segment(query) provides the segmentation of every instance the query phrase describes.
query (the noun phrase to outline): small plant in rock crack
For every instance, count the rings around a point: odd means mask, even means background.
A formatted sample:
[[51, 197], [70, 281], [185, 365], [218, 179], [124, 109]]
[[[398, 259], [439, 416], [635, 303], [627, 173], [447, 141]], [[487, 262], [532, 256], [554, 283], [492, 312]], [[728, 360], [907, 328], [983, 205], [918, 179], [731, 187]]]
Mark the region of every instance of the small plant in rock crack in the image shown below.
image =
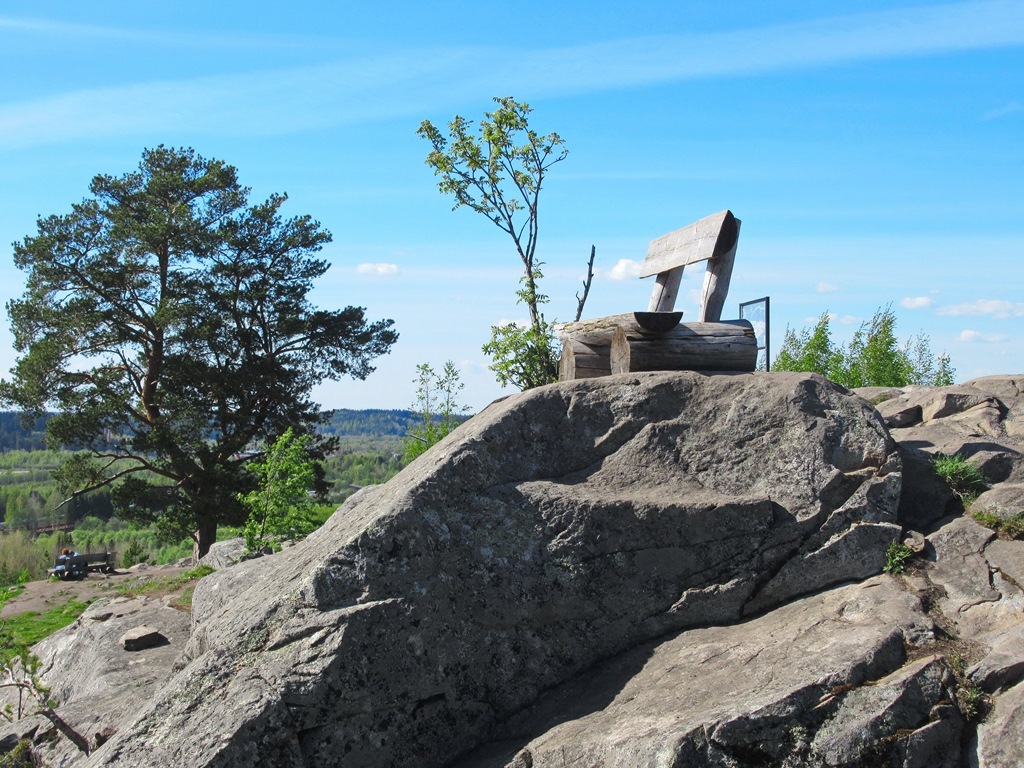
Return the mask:
[[975, 685], [966, 684], [958, 688], [957, 693], [957, 698], [960, 710], [964, 717], [970, 722], [976, 722], [981, 719], [984, 714], [987, 702], [984, 691], [979, 687]]
[[971, 509], [971, 516], [979, 523], [995, 531], [1003, 539], [1024, 539], [1024, 513], [1012, 515], [1004, 513], [1000, 515], [999, 510], [977, 509]]
[[982, 688], [974, 684], [967, 676], [967, 661], [959, 651], [954, 651], [946, 658], [956, 681], [956, 703], [962, 714], [969, 722], [977, 722], [984, 717], [988, 704], [988, 700]]
[[915, 555], [914, 551], [907, 545], [893, 540], [889, 545], [886, 551], [886, 562], [883, 568], [884, 573], [896, 574], [903, 573], [906, 569], [909, 562]]
[[932, 463], [937, 475], [948, 485], [951, 490], [961, 501], [965, 505], [969, 504], [988, 488], [988, 480], [984, 473], [960, 454], [955, 454], [951, 456], [938, 452], [932, 457]]

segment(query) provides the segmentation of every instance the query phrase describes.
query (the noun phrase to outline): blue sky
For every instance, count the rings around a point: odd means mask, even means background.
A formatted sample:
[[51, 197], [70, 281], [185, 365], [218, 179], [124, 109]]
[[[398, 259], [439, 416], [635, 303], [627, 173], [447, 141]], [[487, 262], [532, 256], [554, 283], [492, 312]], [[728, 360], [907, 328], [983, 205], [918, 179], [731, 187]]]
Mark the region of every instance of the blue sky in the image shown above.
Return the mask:
[[[476, 120], [505, 94], [532, 104], [534, 128], [561, 133], [571, 155], [552, 170], [542, 195], [540, 245], [550, 317], [570, 318], [591, 245], [596, 245], [598, 270], [586, 316], [645, 309], [652, 284], [632, 277], [651, 239], [727, 207], [743, 222], [727, 317], [740, 301], [771, 295], [775, 348], [787, 326], [802, 327], [827, 310], [841, 342], [879, 307], [892, 303], [902, 338], [925, 332], [936, 352], [947, 351], [961, 381], [980, 375], [1024, 372], [1024, 4], [1016, 0], [976, 0], [942, 3], [905, 0], [677, 2], [526, 2], [240, 3], [10, 2], [0, 5], [0, 245], [0, 300], [20, 295], [24, 278], [11, 262], [9, 244], [35, 232], [36, 216], [63, 213], [86, 195], [92, 175], [129, 173], [147, 146], [187, 146], [235, 165], [256, 199], [287, 191], [289, 214], [313, 214], [335, 237], [324, 253], [333, 265], [314, 294], [321, 307], [364, 306], [370, 319], [393, 318], [401, 339], [368, 380], [327, 383], [315, 393], [326, 407], [399, 408], [412, 404], [416, 364], [456, 361], [466, 385], [463, 400], [475, 411], [501, 394], [480, 350], [493, 323], [526, 317], [514, 299], [520, 264], [505, 233], [465, 208], [452, 212], [424, 161], [428, 147], [414, 132], [424, 118], [443, 125], [456, 113]], [[702, 268], [686, 273], [678, 307], [695, 317]], [[5, 322], [0, 333], [0, 372], [12, 367], [14, 356]]]

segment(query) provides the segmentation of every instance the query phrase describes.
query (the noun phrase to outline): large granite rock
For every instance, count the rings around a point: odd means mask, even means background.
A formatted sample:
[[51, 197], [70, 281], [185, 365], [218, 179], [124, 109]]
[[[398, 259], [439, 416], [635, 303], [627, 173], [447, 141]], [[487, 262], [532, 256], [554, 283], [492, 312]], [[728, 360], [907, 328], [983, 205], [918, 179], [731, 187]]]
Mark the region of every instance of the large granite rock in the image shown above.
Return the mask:
[[[875, 578], [796, 601], [742, 624], [685, 631], [669, 639], [638, 647], [541, 696], [537, 702], [496, 727], [489, 742], [457, 763], [457, 768], [514, 768], [677, 765], [689, 768], [779, 766], [784, 768], [888, 766], [931, 768], [962, 766], [1017, 767], [1024, 750], [1024, 542], [1003, 540], [968, 517], [952, 517], [935, 529], [908, 574]], [[982, 722], [966, 722], [960, 710], [970, 712]]]
[[685, 766], [689, 768], [728, 766], [837, 766], [904, 764], [911, 755], [916, 765], [957, 766], [963, 719], [951, 703], [956, 699], [954, 678], [947, 664], [931, 654], [922, 656], [916, 650], [933, 642], [932, 623], [917, 600], [890, 577], [881, 577], [800, 600], [742, 624], [685, 631], [668, 640], [639, 647], [542, 696], [539, 701], [498, 728], [492, 741], [456, 764], [461, 768]]
[[207, 554], [200, 558], [197, 564], [210, 566], [218, 570], [229, 567], [240, 561], [246, 550], [245, 538], [236, 538], [214, 543]]
[[[499, 402], [466, 424], [389, 483], [357, 494], [317, 533], [282, 554], [243, 563], [204, 579], [195, 593], [193, 635], [175, 673], [140, 715], [87, 761], [91, 766], [429, 766], [449, 763], [488, 738], [496, 727], [549, 690], [601, 661], [683, 628], [733, 623], [837, 584], [866, 578], [882, 568], [886, 545], [901, 533], [894, 523], [900, 487], [899, 460], [881, 418], [867, 402], [813, 375], [672, 373], [622, 376], [552, 385]], [[924, 662], [906, 673], [926, 702], [946, 685], [940, 665]], [[900, 666], [897, 661], [831, 675], [826, 680], [858, 682]], [[915, 704], [897, 720], [916, 734], [934, 719]], [[838, 731], [819, 744], [853, 753]], [[903, 641], [879, 641], [890, 655]], [[844, 718], [858, 721], [861, 704]], [[952, 733], [939, 727], [935, 744]]]

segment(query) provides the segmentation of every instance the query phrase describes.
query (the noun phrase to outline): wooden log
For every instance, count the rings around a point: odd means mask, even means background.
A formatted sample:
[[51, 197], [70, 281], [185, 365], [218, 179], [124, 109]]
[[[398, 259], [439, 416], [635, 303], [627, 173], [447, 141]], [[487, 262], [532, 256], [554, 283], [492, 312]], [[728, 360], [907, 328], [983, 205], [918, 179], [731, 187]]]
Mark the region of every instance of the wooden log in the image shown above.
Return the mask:
[[645, 371], [672, 370], [725, 371], [755, 371], [757, 356], [757, 343], [752, 326], [748, 320], [712, 323], [683, 323], [665, 334], [649, 334], [618, 328], [612, 340], [610, 352], [610, 368], [612, 374]]
[[614, 329], [620, 326], [630, 328], [638, 332], [656, 333], [669, 331], [678, 325], [682, 317], [683, 312], [633, 312], [568, 323], [558, 324], [555, 328], [555, 336], [564, 342], [570, 338], [588, 344], [610, 344]]
[[556, 335], [563, 343], [559, 372], [559, 380], [563, 381], [611, 375], [609, 359], [611, 343], [616, 329], [627, 328], [637, 333], [654, 334], [670, 331], [678, 325], [683, 312], [635, 312], [558, 325], [555, 330]]
[[606, 376], [610, 375], [610, 344], [592, 345], [570, 339], [563, 342], [559, 376], [559, 381], [569, 381], [579, 379]]
[[705, 275], [702, 290], [701, 303], [697, 318], [698, 322], [716, 322], [720, 320], [727, 296], [737, 249], [741, 220], [733, 218], [734, 234], [729, 249], [717, 255], [709, 261]]

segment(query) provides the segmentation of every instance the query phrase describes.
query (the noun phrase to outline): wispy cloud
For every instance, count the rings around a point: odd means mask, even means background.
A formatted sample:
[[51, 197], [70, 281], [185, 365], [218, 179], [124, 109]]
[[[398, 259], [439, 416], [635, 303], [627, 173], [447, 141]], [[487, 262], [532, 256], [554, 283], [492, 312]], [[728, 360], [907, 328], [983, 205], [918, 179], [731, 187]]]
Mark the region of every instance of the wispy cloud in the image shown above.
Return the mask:
[[970, 343], [980, 342], [985, 343], [999, 343], [1007, 340], [1007, 336], [1003, 334], [987, 334], [972, 330], [966, 329], [961, 331], [957, 338], [958, 341]]
[[816, 291], [819, 293], [832, 293], [837, 292], [840, 290], [839, 286], [831, 283], [825, 282], [819, 282], [816, 287]]
[[[228, 34], [211, 34], [192, 31], [177, 31], [166, 26], [156, 29], [106, 26], [56, 21], [52, 19], [0, 16], [0, 31], [49, 39], [60, 38], [76, 42], [89, 41], [113, 41], [166, 48], [177, 47], [196, 48], [223, 47], [242, 48], [302, 48], [306, 50], [318, 44], [317, 40], [308, 36], [266, 35], [234, 33]], [[337, 48], [337, 41], [323, 40], [322, 44]]]
[[[222, 134], [259, 133], [286, 134], [305, 129], [398, 116], [419, 115], [485, 92], [529, 93], [535, 96], [599, 91], [690, 79], [739, 76], [868, 60], [922, 56], [1024, 43], [1024, 4], [1016, 0], [975, 0], [696, 35], [656, 36], [513, 52], [501, 47], [407, 48], [320, 65], [84, 90], [0, 106], [0, 144], [10, 148], [98, 136], [127, 136], [149, 131]], [[144, 35], [150, 33], [88, 28], [95, 35]], [[39, 28], [44, 22], [6, 18], [5, 25]], [[51, 32], [67, 31], [66, 25], [51, 25]]]
[[408, 114], [410, 107], [419, 115], [429, 107], [428, 82], [470, 60], [468, 51], [427, 55], [422, 51], [318, 66], [253, 72], [242, 75], [221, 75], [178, 81], [157, 81], [128, 86], [90, 89], [17, 104], [0, 106], [0, 143], [13, 147], [95, 137], [126, 136], [158, 131], [162, 135], [175, 131], [244, 135], [280, 135], [337, 124], [361, 122]]
[[931, 307], [935, 301], [930, 297], [924, 296], [926, 297], [905, 297], [899, 301], [900, 306], [907, 309], [925, 309]]
[[951, 316], [977, 316], [990, 315], [998, 319], [1006, 319], [1012, 317], [1024, 317], [1024, 302], [1011, 302], [1007, 300], [981, 299], [976, 301], [941, 307], [937, 310], [937, 314]]
[[985, 114], [982, 118], [985, 121], [996, 120], [1011, 115], [1024, 112], [1024, 104], [1017, 101], [1012, 101], [1004, 105]]
[[398, 274], [399, 270], [398, 265], [391, 263], [362, 263], [357, 266], [356, 270], [358, 274], [366, 275], [387, 276]]

